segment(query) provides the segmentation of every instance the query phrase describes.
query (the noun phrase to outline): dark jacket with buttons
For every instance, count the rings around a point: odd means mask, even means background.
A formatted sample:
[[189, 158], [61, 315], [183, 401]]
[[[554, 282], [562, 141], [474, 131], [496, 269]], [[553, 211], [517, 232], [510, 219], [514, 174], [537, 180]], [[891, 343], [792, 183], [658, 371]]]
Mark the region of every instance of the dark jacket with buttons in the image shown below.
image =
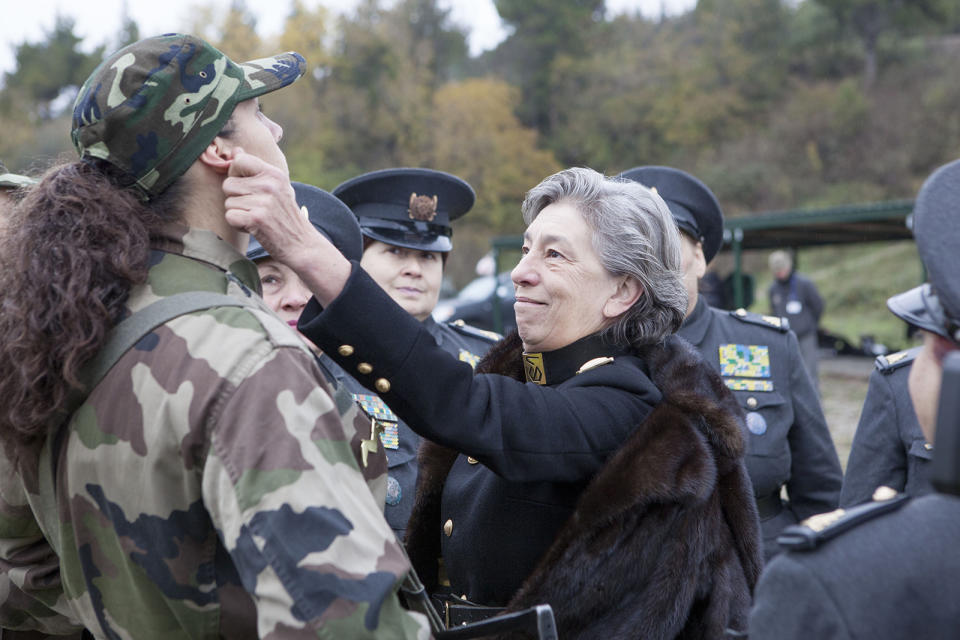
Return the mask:
[[910, 637], [927, 640], [956, 639], [960, 630], [960, 554], [957, 549], [957, 532], [960, 528], [960, 498], [934, 493], [902, 502], [874, 503], [854, 508], [874, 511], [854, 518], [853, 527], [847, 514], [814, 535], [815, 549], [785, 551], [766, 566], [756, 590], [749, 631], [750, 640], [784, 640], [816, 638], [820, 640], [899, 640]]
[[[678, 333], [698, 348], [708, 363], [719, 372], [747, 415], [748, 446], [746, 463], [755, 495], [766, 503], [761, 518], [766, 559], [778, 552], [776, 537], [784, 527], [810, 516], [837, 508], [842, 480], [842, 470], [818, 397], [802, 362], [796, 337], [779, 319], [746, 312], [728, 312], [708, 307], [702, 296]], [[788, 500], [778, 514], [769, 510], [769, 502], [779, 495], [782, 486], [786, 486]]]
[[[388, 522], [400, 540], [404, 539], [407, 525], [414, 503], [418, 471], [417, 454], [422, 439], [407, 424], [390, 411], [379, 406], [382, 402], [374, 391], [365, 387], [343, 369], [327, 355], [320, 355], [321, 365], [330, 378], [342, 384], [350, 391], [371, 420], [380, 420], [386, 431], [381, 437], [381, 443], [385, 448], [388, 464], [387, 493], [384, 512]], [[499, 338], [497, 334], [480, 330], [461, 323], [438, 323], [431, 316], [422, 323], [442, 349], [462, 361], [474, 366], [487, 351]]]
[[[511, 375], [475, 375], [433, 346], [427, 333], [382, 298], [378, 287], [356, 266], [343, 292], [322, 314], [314, 303], [302, 315], [300, 328], [330, 354], [348, 370], [364, 361], [373, 366], [367, 377], [397, 413], [425, 437], [465, 454], [453, 458], [433, 509], [417, 514], [427, 533], [424, 546], [412, 542], [413, 519], [408, 536], [412, 561], [426, 572], [425, 581], [435, 584], [441, 577], [428, 569], [441, 553], [453, 591], [485, 604], [522, 606], [529, 599], [554, 603], [560, 627], [586, 637], [634, 637], [640, 624], [654, 637], [673, 637], [685, 629], [695, 637], [707, 637], [728, 625], [743, 627], [750, 592], [760, 568], [756, 514], [743, 464], [742, 416], [715, 374], [680, 340], [672, 338], [657, 353], [627, 354], [550, 386], [522, 383], [519, 352], [514, 355]], [[649, 376], [653, 370], [670, 393], [667, 399]], [[569, 556], [583, 561], [580, 566], [561, 561]]]
[[841, 506], [850, 506], [870, 501], [874, 490], [879, 486], [887, 486], [912, 496], [925, 495], [933, 490], [930, 479], [933, 448], [922, 433], [909, 394], [907, 381], [912, 363], [918, 351], [920, 347], [877, 358], [875, 368], [870, 377], [867, 394], [852, 444], [843, 483], [840, 501]]

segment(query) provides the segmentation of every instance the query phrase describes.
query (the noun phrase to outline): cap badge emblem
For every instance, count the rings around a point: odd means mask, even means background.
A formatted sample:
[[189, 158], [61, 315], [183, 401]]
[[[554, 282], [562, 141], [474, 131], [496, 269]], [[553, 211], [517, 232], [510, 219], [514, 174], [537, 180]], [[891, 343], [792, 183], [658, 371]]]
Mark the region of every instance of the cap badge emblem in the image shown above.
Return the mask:
[[432, 198], [428, 196], [411, 193], [409, 203], [408, 214], [411, 219], [428, 222], [433, 220], [437, 213], [438, 198], [435, 194]]

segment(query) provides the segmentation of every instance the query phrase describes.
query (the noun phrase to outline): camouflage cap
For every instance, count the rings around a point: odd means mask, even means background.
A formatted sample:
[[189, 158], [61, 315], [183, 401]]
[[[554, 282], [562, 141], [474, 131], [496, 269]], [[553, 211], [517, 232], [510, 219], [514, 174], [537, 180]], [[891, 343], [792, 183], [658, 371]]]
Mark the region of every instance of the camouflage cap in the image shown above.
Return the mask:
[[234, 63], [223, 53], [197, 37], [180, 34], [168, 34], [141, 40], [114, 53], [100, 64], [82, 86], [74, 105], [71, 138], [81, 158], [100, 158], [130, 174], [146, 200], [157, 196], [186, 171], [221, 130], [238, 103], [289, 85], [304, 73], [306, 64], [302, 55], [290, 52], [241, 64]]

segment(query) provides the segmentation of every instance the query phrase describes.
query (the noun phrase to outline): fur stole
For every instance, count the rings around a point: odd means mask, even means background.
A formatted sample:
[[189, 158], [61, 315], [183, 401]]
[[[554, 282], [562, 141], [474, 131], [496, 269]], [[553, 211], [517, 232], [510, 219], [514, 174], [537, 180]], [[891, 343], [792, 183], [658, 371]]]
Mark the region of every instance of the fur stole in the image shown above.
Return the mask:
[[[580, 496], [574, 512], [534, 570], [508, 604], [510, 611], [548, 602], [553, 607], [561, 638], [720, 638], [727, 627], [745, 631], [752, 591], [762, 567], [759, 527], [754, 498], [744, 463], [743, 412], [721, 379], [690, 344], [673, 335], [660, 344], [637, 351], [648, 364], [654, 381], [664, 398], [603, 467]], [[436, 532], [444, 481], [457, 453], [427, 441], [421, 448], [417, 499], [406, 537], [412, 562], [429, 589], [436, 588], [440, 540]], [[476, 370], [495, 373], [523, 380], [520, 339], [514, 334], [492, 348]]]

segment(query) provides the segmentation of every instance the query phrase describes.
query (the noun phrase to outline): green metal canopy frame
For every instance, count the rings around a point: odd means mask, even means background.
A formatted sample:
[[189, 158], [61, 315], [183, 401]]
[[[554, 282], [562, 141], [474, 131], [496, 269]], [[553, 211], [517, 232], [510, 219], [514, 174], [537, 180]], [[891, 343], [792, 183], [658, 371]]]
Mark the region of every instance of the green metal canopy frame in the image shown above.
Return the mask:
[[[720, 251], [732, 251], [734, 263], [733, 282], [735, 307], [743, 306], [742, 252], [750, 250], [763, 250], [890, 241], [913, 240], [911, 218], [914, 203], [911, 199], [816, 209], [804, 209], [769, 212], [725, 219], [724, 241]], [[522, 247], [522, 236], [512, 235], [492, 238], [492, 248], [495, 267], [494, 273], [501, 273], [501, 252]], [[504, 324], [495, 289], [493, 309], [495, 330], [501, 331]]]

